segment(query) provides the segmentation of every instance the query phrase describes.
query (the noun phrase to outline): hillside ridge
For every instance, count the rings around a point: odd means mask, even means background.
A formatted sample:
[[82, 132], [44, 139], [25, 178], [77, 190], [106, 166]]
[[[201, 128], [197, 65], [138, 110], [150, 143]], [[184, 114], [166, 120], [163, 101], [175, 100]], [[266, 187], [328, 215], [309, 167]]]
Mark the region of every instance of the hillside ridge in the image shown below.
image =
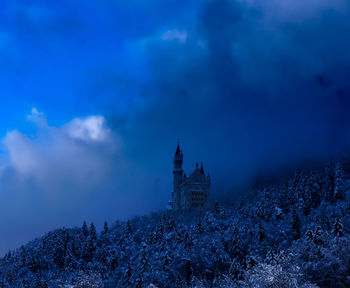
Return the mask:
[[104, 228], [99, 234], [92, 222], [89, 226], [84, 222], [82, 227], [56, 229], [7, 254], [0, 262], [0, 287], [147, 287], [152, 284], [161, 287], [350, 287], [350, 236], [349, 232], [350, 216], [350, 205], [347, 201], [350, 183], [345, 174], [342, 164], [331, 161], [327, 167], [307, 172], [298, 171], [282, 185], [271, 186], [255, 191], [236, 200], [232, 207], [224, 207], [217, 203], [202, 215], [182, 214], [167, 211], [154, 213], [124, 221], [118, 221], [109, 228], [106, 222]]

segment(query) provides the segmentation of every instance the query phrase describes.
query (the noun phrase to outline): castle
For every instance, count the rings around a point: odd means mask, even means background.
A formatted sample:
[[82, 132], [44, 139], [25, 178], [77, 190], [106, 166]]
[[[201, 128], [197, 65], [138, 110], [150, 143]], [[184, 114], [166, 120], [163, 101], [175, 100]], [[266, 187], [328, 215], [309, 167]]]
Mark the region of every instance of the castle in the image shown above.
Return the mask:
[[171, 206], [174, 211], [181, 211], [185, 212], [194, 211], [202, 211], [206, 209], [208, 204], [208, 197], [210, 185], [210, 177], [208, 173], [207, 177], [204, 172], [203, 163], [199, 169], [197, 162], [195, 169], [190, 176], [187, 177], [182, 168], [183, 160], [183, 155], [182, 151], [178, 141], [178, 143], [174, 158], [173, 183], [172, 201]]

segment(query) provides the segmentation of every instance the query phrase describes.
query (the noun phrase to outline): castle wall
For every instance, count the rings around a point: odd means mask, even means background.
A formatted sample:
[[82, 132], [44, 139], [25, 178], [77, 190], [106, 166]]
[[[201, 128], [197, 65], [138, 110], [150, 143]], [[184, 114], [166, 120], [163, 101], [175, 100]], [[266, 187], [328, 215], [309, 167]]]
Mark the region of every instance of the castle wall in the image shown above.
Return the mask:
[[181, 193], [183, 198], [182, 205], [181, 205], [184, 210], [203, 210], [207, 209], [207, 208], [209, 189], [210, 184], [208, 183], [189, 183], [185, 185], [183, 185]]

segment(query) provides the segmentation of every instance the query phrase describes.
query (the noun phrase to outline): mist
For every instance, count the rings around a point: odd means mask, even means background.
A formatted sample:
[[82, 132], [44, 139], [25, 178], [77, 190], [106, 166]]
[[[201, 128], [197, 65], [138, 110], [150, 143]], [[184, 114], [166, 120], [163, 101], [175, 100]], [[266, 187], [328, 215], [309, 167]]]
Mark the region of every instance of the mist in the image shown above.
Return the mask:
[[4, 252], [57, 227], [81, 225], [83, 220], [92, 221], [100, 227], [104, 220], [112, 221], [163, 209], [170, 197], [172, 178], [172, 160], [178, 136], [184, 153], [185, 172], [190, 173], [198, 162], [203, 161], [205, 170], [212, 178], [212, 199], [223, 194], [236, 194], [237, 188], [249, 186], [261, 177], [269, 177], [285, 171], [316, 165], [342, 153], [349, 143], [350, 73], [350, 9], [348, 1], [238, 1], [221, 0], [207, 1], [156, 1], [150, 6], [137, 0], [123, 4], [107, 1], [91, 4], [81, 1], [64, 1], [60, 4], [49, 4], [44, 1], [4, 3], [0, 48], [4, 55], [0, 70], [3, 75], [11, 75], [8, 80], [1, 79], [3, 99], [1, 105], [9, 108], [3, 113], [0, 188], [1, 215], [0, 225], [5, 236], [0, 243], [0, 251]]

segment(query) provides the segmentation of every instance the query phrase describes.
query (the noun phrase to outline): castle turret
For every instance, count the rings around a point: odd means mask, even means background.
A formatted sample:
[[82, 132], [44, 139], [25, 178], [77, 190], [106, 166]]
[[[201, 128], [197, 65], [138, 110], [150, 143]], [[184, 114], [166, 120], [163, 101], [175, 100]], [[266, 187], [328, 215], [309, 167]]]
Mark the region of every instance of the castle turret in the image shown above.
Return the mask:
[[181, 183], [183, 176], [184, 171], [183, 171], [182, 167], [183, 163], [183, 155], [182, 151], [180, 148], [179, 140], [177, 146], [177, 147], [174, 158], [173, 182], [173, 190], [172, 194], [173, 202], [173, 209], [176, 210], [180, 210], [181, 206]]
[[201, 162], [201, 166], [200, 171], [204, 176], [205, 174], [203, 166], [203, 162]]

